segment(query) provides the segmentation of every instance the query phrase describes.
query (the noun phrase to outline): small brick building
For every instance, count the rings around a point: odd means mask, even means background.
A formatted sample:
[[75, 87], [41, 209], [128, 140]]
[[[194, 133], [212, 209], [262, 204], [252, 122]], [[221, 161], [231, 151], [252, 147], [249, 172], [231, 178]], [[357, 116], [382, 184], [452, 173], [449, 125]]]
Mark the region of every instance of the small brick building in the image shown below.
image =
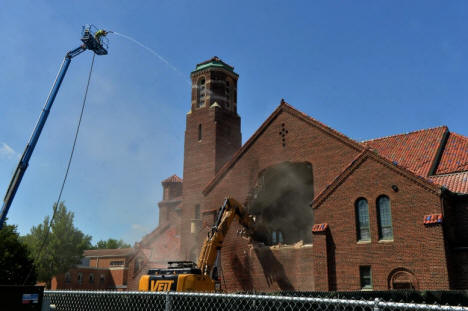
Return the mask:
[[[232, 67], [215, 57], [198, 65], [191, 74], [192, 82], [191, 106], [186, 118], [183, 183], [176, 175], [163, 182], [164, 198], [159, 204], [159, 227], [144, 238], [137, 248], [145, 267], [163, 265], [169, 255], [196, 261], [203, 240], [223, 199], [229, 195], [243, 203], [256, 218], [256, 232], [248, 241], [238, 235], [238, 225], [232, 225], [221, 252], [221, 284], [228, 291], [248, 290], [265, 291], [290, 290], [378, 290], [411, 288], [420, 289], [468, 289], [468, 138], [452, 132], [445, 126], [361, 142], [353, 140], [295, 109], [283, 101], [245, 144], [241, 146], [240, 118], [237, 112], [237, 75]], [[165, 245], [176, 253], [164, 249]]]
[[53, 277], [51, 283], [51, 290], [60, 289], [112, 290], [127, 290], [128, 276], [134, 267], [135, 261], [135, 250], [132, 248], [126, 248], [122, 249], [110, 249], [88, 250], [84, 251], [84, 256], [80, 264], [65, 273]]

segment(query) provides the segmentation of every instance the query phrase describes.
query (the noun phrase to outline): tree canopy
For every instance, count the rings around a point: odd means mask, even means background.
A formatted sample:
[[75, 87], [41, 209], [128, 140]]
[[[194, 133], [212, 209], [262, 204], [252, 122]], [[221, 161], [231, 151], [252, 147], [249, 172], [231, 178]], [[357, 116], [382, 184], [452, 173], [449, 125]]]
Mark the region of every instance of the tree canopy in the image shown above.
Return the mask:
[[[64, 273], [71, 268], [79, 263], [83, 255], [83, 251], [91, 248], [91, 236], [85, 234], [75, 227], [73, 223], [74, 217], [74, 213], [67, 210], [63, 202], [60, 202], [59, 206], [54, 205], [55, 215], [54, 219], [50, 222], [48, 216], [44, 219], [43, 223], [33, 227], [28, 235], [24, 236], [24, 241], [29, 248], [36, 267], [37, 275], [39, 281], [47, 282], [49, 284], [52, 277], [57, 274]], [[49, 225], [51, 228], [47, 234]]]
[[6, 222], [0, 232], [0, 284], [11, 285], [20, 285], [24, 283], [29, 285], [36, 283], [36, 272], [33, 264], [33, 260], [29, 258], [29, 252], [26, 246], [21, 242], [17, 231], [17, 227], [13, 225], [7, 225]]
[[107, 240], [102, 240], [98, 241], [94, 247], [92, 248], [97, 249], [115, 249], [126, 248], [130, 248], [131, 246], [130, 244], [126, 243], [121, 239], [119, 240], [110, 238]]

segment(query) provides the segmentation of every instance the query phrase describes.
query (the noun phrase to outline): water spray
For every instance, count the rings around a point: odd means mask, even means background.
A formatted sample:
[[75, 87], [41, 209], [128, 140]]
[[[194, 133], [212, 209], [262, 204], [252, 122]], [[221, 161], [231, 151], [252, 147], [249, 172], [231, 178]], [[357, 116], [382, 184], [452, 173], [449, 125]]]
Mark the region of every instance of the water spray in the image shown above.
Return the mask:
[[188, 84], [191, 85], [191, 82], [185, 78], [185, 75], [168, 61], [153, 49], [149, 47], [137, 40], [130, 36], [116, 32], [117, 31], [107, 31], [108, 34], [112, 33], [116, 35], [131, 41], [143, 48], [155, 56], [161, 61], [163, 62], [179, 75], [181, 75]]

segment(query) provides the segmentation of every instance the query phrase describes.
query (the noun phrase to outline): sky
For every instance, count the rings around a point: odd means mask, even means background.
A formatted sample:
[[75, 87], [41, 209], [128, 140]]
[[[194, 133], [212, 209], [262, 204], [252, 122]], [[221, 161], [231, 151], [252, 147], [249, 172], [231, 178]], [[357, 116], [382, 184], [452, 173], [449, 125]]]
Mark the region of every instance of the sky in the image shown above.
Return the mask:
[[[66, 52], [80, 46], [81, 25], [92, 24], [134, 38], [167, 60], [168, 64], [133, 41], [114, 34], [109, 35], [109, 55], [96, 57], [87, 103], [69, 176], [62, 198], [69, 210], [74, 212], [76, 226], [96, 241], [115, 237], [134, 244], [158, 225], [158, 203], [162, 198], [162, 180], [174, 174], [182, 177], [185, 116], [191, 107], [189, 77], [196, 64], [215, 56], [234, 66], [240, 76], [238, 84], [238, 112], [242, 119], [242, 138], [244, 143], [284, 99], [297, 109], [358, 141], [444, 125], [451, 131], [468, 136], [467, 74], [468, 64], [468, 1], [192, 1], [115, 1], [1, 0], [0, 5], [0, 34], [2, 41], [0, 58], [0, 195], [4, 195], [17, 164], [31, 134]], [[52, 212], [52, 206], [58, 195], [73, 141], [92, 57], [89, 50], [73, 59], [8, 215], [8, 223], [17, 225], [21, 234], [26, 234]]]

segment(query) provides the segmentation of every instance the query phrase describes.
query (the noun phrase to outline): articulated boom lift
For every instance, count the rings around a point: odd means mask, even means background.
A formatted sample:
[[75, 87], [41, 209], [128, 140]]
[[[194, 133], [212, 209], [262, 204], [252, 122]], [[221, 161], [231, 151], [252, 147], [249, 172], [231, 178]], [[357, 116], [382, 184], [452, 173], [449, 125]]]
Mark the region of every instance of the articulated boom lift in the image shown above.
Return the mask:
[[0, 219], [0, 229], [2, 228], [9, 209], [20, 184], [26, 170], [29, 164], [30, 159], [46, 121], [57, 94], [70, 64], [71, 60], [86, 50], [92, 51], [98, 55], [107, 55], [108, 42], [105, 36], [107, 32], [103, 30], [97, 30], [93, 25], [83, 26], [81, 42], [83, 43], [77, 48], [66, 53], [58, 74], [50, 92], [42, 112], [29, 141], [24, 151], [13, 176], [4, 198]]
[[168, 268], [160, 269], [150, 269], [147, 275], [142, 276], [139, 282], [139, 291], [215, 291], [215, 281], [217, 278], [214, 268], [218, 255], [232, 221], [237, 218], [239, 222], [244, 228], [246, 235], [251, 234], [254, 226], [254, 222], [248, 214], [245, 207], [232, 198], [227, 198], [219, 210], [215, 222], [203, 244], [198, 260], [198, 264], [188, 261], [170, 261]]

